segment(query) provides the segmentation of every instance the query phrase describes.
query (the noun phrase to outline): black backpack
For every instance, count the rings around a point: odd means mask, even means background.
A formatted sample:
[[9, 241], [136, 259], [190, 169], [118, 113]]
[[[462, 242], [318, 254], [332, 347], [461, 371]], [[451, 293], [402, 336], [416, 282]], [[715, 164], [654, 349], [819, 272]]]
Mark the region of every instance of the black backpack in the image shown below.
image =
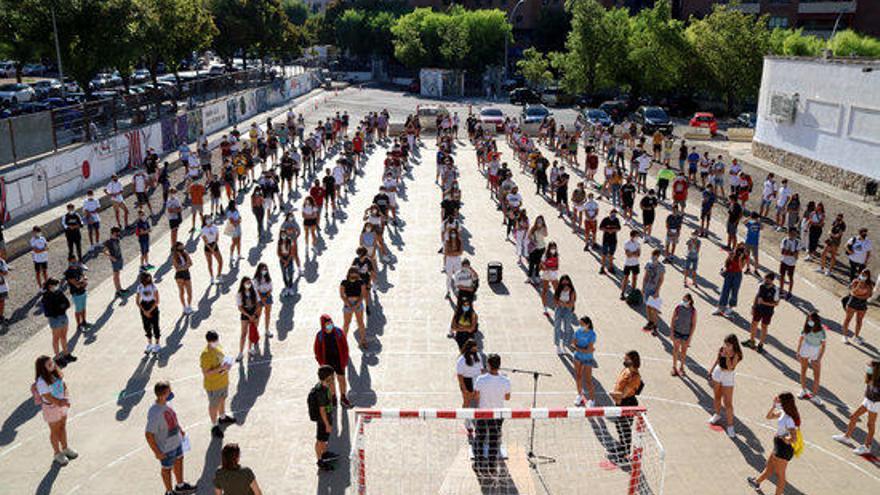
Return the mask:
[[307, 399], [309, 417], [311, 421], [321, 421], [320, 408], [321, 395], [327, 393], [324, 387], [319, 383], [312, 388], [309, 393]]

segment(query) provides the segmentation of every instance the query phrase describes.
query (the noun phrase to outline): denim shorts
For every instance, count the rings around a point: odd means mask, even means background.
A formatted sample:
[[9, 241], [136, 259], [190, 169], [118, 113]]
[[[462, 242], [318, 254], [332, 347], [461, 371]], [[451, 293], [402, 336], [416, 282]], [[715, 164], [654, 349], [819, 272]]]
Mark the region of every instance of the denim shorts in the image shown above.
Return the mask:
[[83, 293], [81, 294], [75, 294], [71, 296], [74, 306], [75, 312], [79, 313], [85, 311], [87, 298], [87, 293]]
[[699, 258], [694, 257], [694, 258], [688, 256], [685, 260], [684, 269], [686, 271], [690, 271], [697, 272]]
[[159, 462], [164, 470], [168, 470], [172, 469], [177, 459], [183, 457], [182, 445], [178, 447], [170, 452], [165, 453], [165, 457]]
[[123, 268], [124, 264], [123, 260], [119, 259], [116, 260], [111, 262], [112, 271], [115, 272], [121, 272]]
[[67, 326], [68, 322], [68, 318], [65, 314], [61, 314], [63, 315], [48, 318], [50, 328], [54, 330], [63, 328], [63, 327]]

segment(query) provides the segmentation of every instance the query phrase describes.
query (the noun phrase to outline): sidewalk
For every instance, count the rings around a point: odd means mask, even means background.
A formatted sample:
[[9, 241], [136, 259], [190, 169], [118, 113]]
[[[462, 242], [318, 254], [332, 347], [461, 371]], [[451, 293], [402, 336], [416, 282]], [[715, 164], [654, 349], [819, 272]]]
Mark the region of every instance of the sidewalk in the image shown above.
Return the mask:
[[[48, 241], [62, 234], [60, 219], [66, 212], [66, 204], [73, 203], [76, 207], [78, 213], [82, 214], [81, 204], [85, 197], [85, 190], [81, 195], [69, 198], [54, 205], [34, 215], [22, 219], [11, 225], [3, 227], [7, 253], [6, 262], [11, 261], [20, 256], [31, 250], [28, 243], [33, 226], [40, 226]], [[255, 122], [264, 130], [267, 118], [274, 118], [284, 113], [290, 107], [302, 104], [323, 94], [325, 90], [316, 88], [311, 91], [289, 101], [268, 111], [239, 122], [235, 125], [241, 129], [249, 128], [250, 124]], [[121, 181], [124, 187], [124, 195], [129, 198], [133, 193], [132, 178], [135, 170], [129, 170], [119, 173]], [[229, 126], [207, 136], [210, 150], [216, 149], [223, 135], [229, 133], [234, 126]], [[164, 156], [160, 155], [160, 161], [168, 161], [170, 165], [169, 170], [174, 171], [180, 167], [179, 158], [179, 152], [175, 151]], [[101, 211], [111, 207], [110, 199], [103, 193], [103, 185], [93, 188], [96, 192], [101, 204]], [[191, 141], [188, 145], [192, 148], [195, 143]]]

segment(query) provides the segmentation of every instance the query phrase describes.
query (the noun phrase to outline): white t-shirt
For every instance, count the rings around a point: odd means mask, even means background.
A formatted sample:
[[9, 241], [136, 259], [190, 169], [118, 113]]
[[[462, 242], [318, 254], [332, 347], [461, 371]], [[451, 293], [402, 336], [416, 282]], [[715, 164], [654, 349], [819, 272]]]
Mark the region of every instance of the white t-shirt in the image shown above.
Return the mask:
[[[786, 238], [781, 241], [780, 245], [780, 249], [795, 253], [799, 251], [801, 247], [801, 243], [799, 239], [794, 239]], [[784, 253], [781, 257], [781, 262], [788, 266], [794, 266], [796, 263], [796, 257], [793, 255], [784, 255]]]
[[797, 427], [793, 418], [784, 413], [777, 419], [777, 430], [776, 435], [780, 437], [785, 436], [789, 434], [789, 430], [798, 428]]
[[639, 250], [641, 246], [639, 242], [631, 239], [624, 244], [624, 250], [626, 254], [625, 266], [639, 266], [639, 255], [631, 256], [627, 253], [630, 251], [635, 251]]
[[456, 373], [464, 377], [473, 379], [478, 377], [481, 375], [483, 366], [479, 358], [474, 361], [472, 365], [468, 365], [464, 356], [462, 354], [458, 359], [456, 365]]
[[[0, 273], [0, 293], [8, 293], [8, 286], [6, 282], [5, 277]], [[9, 270], [8, 263], [0, 257], [0, 272], [8, 272]]]
[[120, 202], [124, 200], [122, 194], [123, 188], [122, 184], [118, 181], [112, 181], [106, 185], [106, 192], [110, 195], [112, 200], [116, 202]]
[[775, 182], [769, 180], [765, 180], [763, 187], [762, 195], [762, 199], [766, 201], [770, 199], [776, 191], [776, 187]]
[[[33, 261], [36, 263], [48, 262], [47, 240], [41, 234], [40, 236], [34, 237], [30, 240], [30, 245], [34, 252], [32, 252]], [[36, 252], [36, 250], [42, 250], [42, 252]]]
[[651, 165], [651, 158], [647, 154], [643, 154], [638, 157], [637, 161], [638, 165], [638, 172], [641, 173], [647, 173], [647, 172]]
[[782, 206], [786, 205], [791, 194], [791, 189], [787, 186], [782, 186], [777, 192], [777, 205], [781, 207]]
[[333, 172], [332, 172], [336, 185], [342, 185], [344, 181], [344, 169], [341, 165], [337, 165], [339, 166], [334, 167]]
[[84, 200], [83, 205], [83, 209], [86, 214], [86, 218], [87, 222], [94, 222], [99, 220], [97, 213], [101, 204], [93, 197]]
[[475, 277], [475, 275], [472, 269], [466, 268], [462, 268], [454, 273], [453, 278], [454, 283], [455, 287], [469, 289], [473, 288]]
[[506, 376], [487, 373], [476, 378], [474, 384], [474, 390], [479, 392], [479, 408], [504, 408], [505, 396], [511, 392], [510, 380]]
[[134, 184], [134, 188], [136, 192], [142, 193], [146, 191], [146, 176], [142, 174], [136, 174], [133, 178]]
[[512, 193], [507, 195], [507, 201], [508, 205], [512, 207], [517, 208], [522, 204], [522, 196], [518, 193], [514, 194]]
[[217, 242], [219, 235], [219, 230], [217, 226], [211, 223], [201, 228], [201, 234], [202, 238], [205, 243], [213, 243]]
[[256, 277], [253, 280], [254, 287], [259, 294], [272, 293], [272, 284], [271, 280], [267, 280], [264, 282], [259, 281]]
[[872, 243], [870, 239], [862, 239], [856, 236], [852, 243], [847, 243], [853, 252], [848, 257], [850, 261], [860, 264], [865, 264], [867, 259], [868, 253], [872, 251]]
[[42, 396], [50, 393], [55, 399], [64, 399], [64, 383], [62, 379], [58, 378], [51, 384], [49, 384], [41, 377], [36, 380], [36, 389], [38, 394]]
[[587, 200], [583, 207], [585, 212], [588, 219], [593, 220], [597, 218], [599, 207], [597, 203], [593, 200]]
[[157, 287], [153, 284], [149, 284], [145, 286], [140, 283], [137, 288], [137, 292], [140, 297], [142, 302], [147, 302], [154, 301], [156, 298]]

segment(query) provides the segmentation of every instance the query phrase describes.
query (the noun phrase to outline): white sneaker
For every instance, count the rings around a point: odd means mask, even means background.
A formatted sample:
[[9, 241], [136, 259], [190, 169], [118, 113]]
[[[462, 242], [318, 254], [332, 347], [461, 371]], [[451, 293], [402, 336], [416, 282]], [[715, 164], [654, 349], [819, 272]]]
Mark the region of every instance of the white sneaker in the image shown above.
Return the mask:
[[802, 389], [798, 394], [797, 397], [799, 399], [804, 399], [808, 397], [809, 397], [809, 393], [805, 390]]
[[267, 330], [266, 329], [265, 336], [267, 338], [272, 338], [274, 335], [271, 331]]
[[817, 267], [814, 271], [817, 273], [824, 273], [824, 271], [822, 267]]
[[850, 444], [850, 438], [843, 434], [837, 434], [832, 436], [832, 439], [838, 442], [848, 445]]
[[725, 317], [729, 317], [733, 314], [733, 310], [729, 308], [727, 308], [723, 313], [723, 314]]
[[831, 271], [830, 269], [826, 269], [824, 272], [824, 275], [827, 276], [831, 276]]
[[721, 416], [720, 415], [716, 413], [711, 416], [707, 422], [710, 424], [716, 424], [721, 420]]
[[147, 355], [152, 351], [152, 344], [148, 343], [145, 348], [144, 350], [144, 354]]
[[857, 447], [852, 450], [853, 454], [860, 456], [870, 453], [870, 450], [864, 445], [858, 445]]
[[564, 354], [564, 350], [561, 344], [558, 344], [557, 347], [557, 353], [558, 355], [562, 355]]
[[210, 285], [214, 285], [216, 280], [215, 277], [211, 277], [210, 280]]
[[595, 404], [593, 400], [587, 400], [584, 407], [591, 408], [595, 406]]
[[584, 399], [582, 395], [577, 395], [574, 401], [574, 406], [578, 407], [584, 404]]
[[854, 337], [853, 338], [853, 342], [857, 344], [857, 345], [861, 345], [865, 342], [864, 341], [860, 336], [856, 336]]
[[154, 344], [152, 348], [152, 352], [155, 356], [156, 355], [161, 351], [161, 346], [158, 344]]
[[61, 466], [66, 466], [69, 462], [68, 458], [62, 452], [58, 452], [60, 453], [55, 454], [53, 459], [55, 463], [56, 463]]
[[811, 400], [812, 403], [818, 406], [824, 405], [822, 399], [817, 395], [813, 395], [810, 400]]
[[722, 315], [724, 314], [724, 310], [722, 308], [718, 308], [711, 314], [716, 315]]
[[68, 447], [62, 450], [62, 453], [70, 460], [76, 459], [79, 455], [77, 452]]
[[733, 426], [729, 426], [726, 428], [726, 432], [728, 436], [728, 437], [733, 438], [737, 437], [736, 436], [735, 430]]
[[236, 358], [236, 362], [240, 362], [239, 363], [243, 361], [243, 354], [241, 353], [239, 353]]
[[848, 336], [844, 335], [841, 339], [842, 343], [847, 344], [849, 344], [849, 340]]

